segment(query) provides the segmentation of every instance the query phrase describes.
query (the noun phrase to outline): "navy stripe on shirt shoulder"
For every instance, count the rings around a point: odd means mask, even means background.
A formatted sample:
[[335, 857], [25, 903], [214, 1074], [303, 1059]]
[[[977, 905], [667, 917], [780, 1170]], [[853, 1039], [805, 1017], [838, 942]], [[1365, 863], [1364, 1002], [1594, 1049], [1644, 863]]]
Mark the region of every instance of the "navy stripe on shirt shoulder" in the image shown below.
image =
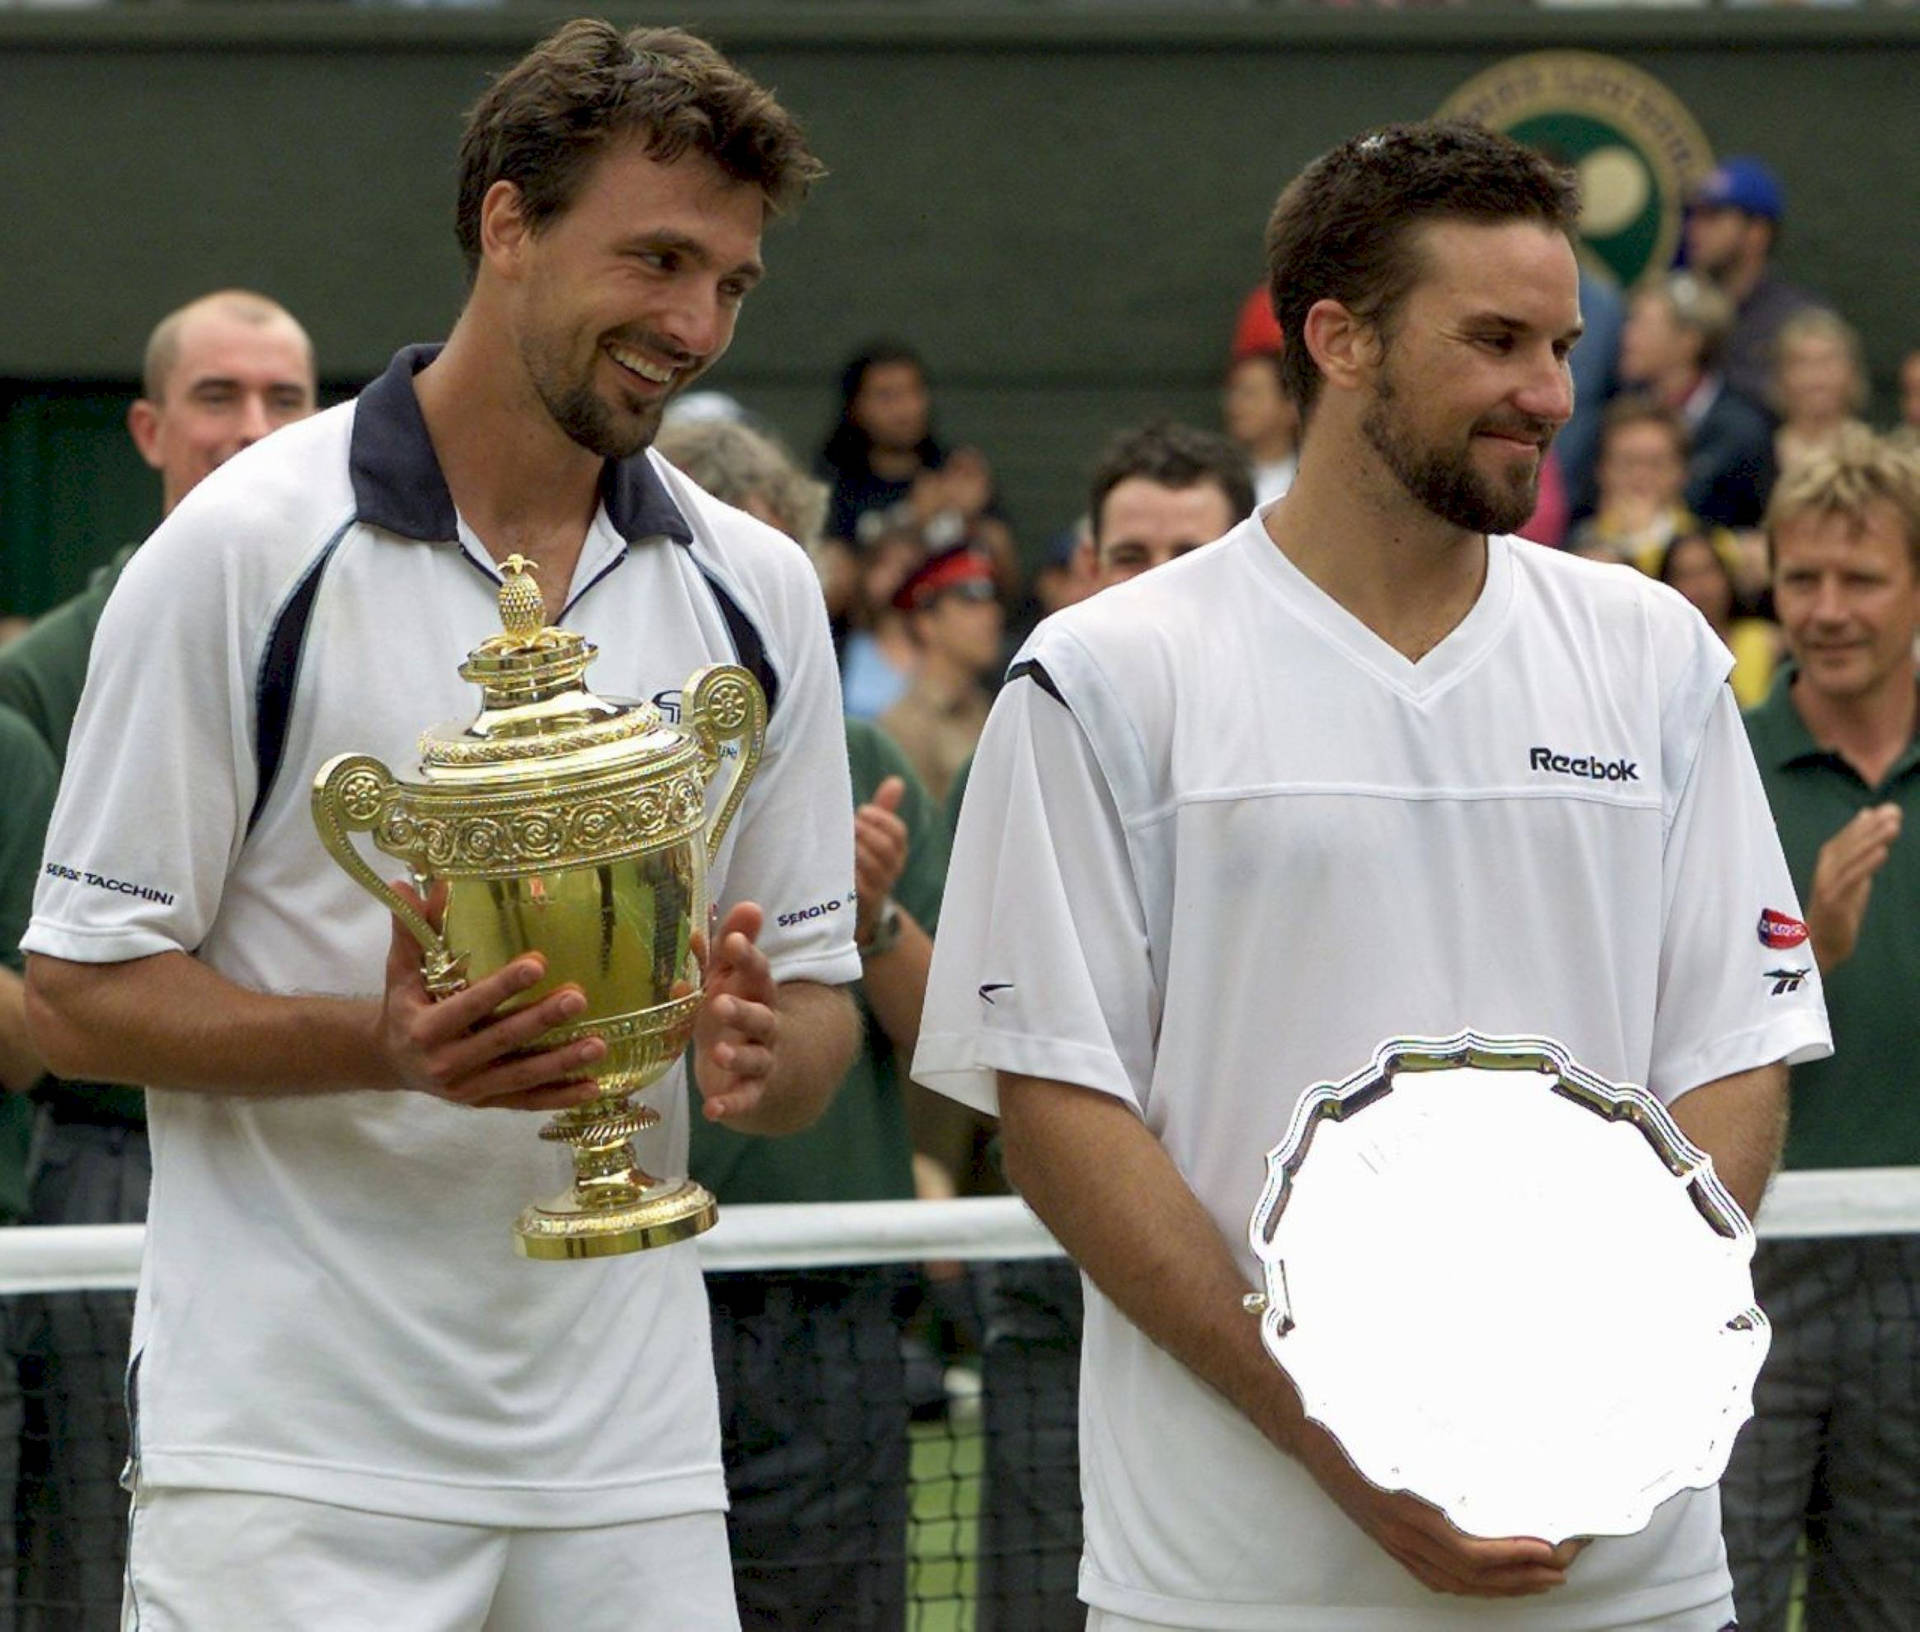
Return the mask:
[[1033, 659], [1027, 659], [1014, 664], [1009, 670], [1006, 677], [1008, 681], [1024, 678], [1032, 681], [1071, 713], [1071, 709], [1056, 683], [1041, 663]]

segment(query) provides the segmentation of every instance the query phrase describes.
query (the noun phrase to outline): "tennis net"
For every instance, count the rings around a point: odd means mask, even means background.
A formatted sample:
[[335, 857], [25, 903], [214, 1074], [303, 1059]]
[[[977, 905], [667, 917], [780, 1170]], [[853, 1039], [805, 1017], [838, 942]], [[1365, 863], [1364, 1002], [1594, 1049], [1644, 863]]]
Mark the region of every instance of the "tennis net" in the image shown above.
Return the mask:
[[[1076, 1443], [1080, 1284], [1049, 1235], [1016, 1198], [731, 1208], [699, 1245], [715, 1312], [715, 1349], [729, 1453], [737, 1584], [747, 1627], [826, 1626], [912, 1632], [1069, 1632], [1082, 1624], [1074, 1593], [1080, 1534]], [[1920, 1168], [1781, 1175], [1763, 1210], [1755, 1275], [1776, 1325], [1775, 1351], [1833, 1385], [1814, 1400], [1803, 1376], [1762, 1377], [1763, 1419], [1744, 1436], [1728, 1484], [1728, 1541], [1743, 1586], [1742, 1629], [1821, 1625], [1831, 1595], [1864, 1594], [1877, 1609], [1852, 1624], [1920, 1625], [1920, 1549], [1913, 1546], [1920, 1351]], [[48, 1372], [45, 1355], [123, 1326], [144, 1236], [138, 1225], [0, 1230], [0, 1320], [21, 1386], [10, 1394], [0, 1377], [0, 1442], [18, 1445], [14, 1499], [2, 1489], [0, 1571], [0, 1632], [86, 1632], [117, 1626], [125, 1501], [115, 1479], [125, 1443], [112, 1354], [76, 1374], [87, 1396]], [[1839, 1425], [1851, 1401], [1872, 1447], [1844, 1444]], [[945, 1324], [971, 1328], [971, 1341], [942, 1341]], [[1871, 1457], [1862, 1479], [1850, 1478], [1846, 1456]], [[928, 1321], [927, 1309], [967, 1312], [955, 1322]], [[1817, 1416], [1826, 1454], [1808, 1437]]]

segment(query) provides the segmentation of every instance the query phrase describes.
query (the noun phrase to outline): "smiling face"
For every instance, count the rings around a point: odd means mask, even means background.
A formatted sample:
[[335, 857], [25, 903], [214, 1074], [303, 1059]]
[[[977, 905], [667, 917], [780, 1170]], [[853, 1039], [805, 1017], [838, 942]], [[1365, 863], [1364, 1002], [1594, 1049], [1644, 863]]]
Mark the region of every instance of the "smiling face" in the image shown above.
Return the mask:
[[1445, 221], [1423, 228], [1418, 246], [1424, 272], [1387, 323], [1359, 432], [1406, 493], [1433, 515], [1468, 532], [1504, 532], [1522, 524], [1534, 509], [1544, 451], [1571, 414], [1573, 398], [1568, 358], [1580, 331], [1577, 270], [1571, 246], [1561, 233], [1527, 223], [1484, 225]]
[[303, 329], [288, 315], [269, 308], [265, 316], [248, 305], [234, 310], [216, 298], [191, 308], [179, 324], [173, 360], [154, 398], [143, 397], [129, 410], [128, 426], [140, 455], [163, 479], [163, 511], [169, 512], [190, 490], [226, 460], [279, 427], [315, 412], [316, 396], [312, 347]]
[[1823, 698], [1841, 704], [1867, 703], [1891, 690], [1914, 686], [1914, 640], [1920, 628], [1920, 585], [1901, 515], [1890, 502], [1875, 500], [1857, 517], [1817, 511], [1794, 517], [1775, 529], [1773, 583], [1776, 612], [1803, 682]]
[[511, 183], [496, 183], [482, 211], [498, 211], [503, 269], [512, 282], [515, 341], [530, 385], [552, 420], [572, 441], [602, 458], [626, 458], [652, 442], [666, 404], [716, 361], [730, 344], [741, 303], [762, 274], [759, 245], [767, 206], [758, 188], [732, 179], [707, 157], [691, 153], [667, 165], [648, 157], [638, 140], [615, 144], [599, 159], [570, 206], [534, 231], [517, 218], [517, 195]]
[[1144, 476], [1131, 476], [1112, 486], [1101, 505], [1094, 529], [1095, 588], [1104, 589], [1171, 561], [1225, 534], [1239, 519], [1226, 493], [1215, 481], [1205, 480], [1176, 489]]

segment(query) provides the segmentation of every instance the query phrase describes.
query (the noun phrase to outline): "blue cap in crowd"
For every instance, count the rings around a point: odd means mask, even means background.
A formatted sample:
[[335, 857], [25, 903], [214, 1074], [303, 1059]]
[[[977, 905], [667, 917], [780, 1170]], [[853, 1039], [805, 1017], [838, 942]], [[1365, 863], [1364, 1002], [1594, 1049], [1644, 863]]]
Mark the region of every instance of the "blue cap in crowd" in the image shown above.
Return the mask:
[[1778, 222], [1784, 214], [1784, 194], [1774, 172], [1759, 159], [1749, 156], [1735, 156], [1725, 160], [1694, 190], [1690, 202], [1697, 207], [1737, 209], [1748, 215]]

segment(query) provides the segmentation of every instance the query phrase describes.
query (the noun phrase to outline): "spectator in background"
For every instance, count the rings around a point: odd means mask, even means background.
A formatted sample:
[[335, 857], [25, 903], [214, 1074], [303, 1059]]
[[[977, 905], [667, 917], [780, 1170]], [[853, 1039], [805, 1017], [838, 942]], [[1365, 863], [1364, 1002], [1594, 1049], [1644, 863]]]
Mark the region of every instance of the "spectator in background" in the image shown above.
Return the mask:
[[1280, 366], [1283, 339], [1266, 288], [1256, 288], [1244, 303], [1236, 327], [1231, 360], [1223, 391], [1222, 416], [1226, 435], [1244, 451], [1251, 462], [1256, 506], [1263, 506], [1282, 495], [1290, 485], [1298, 462], [1299, 413], [1282, 388]]
[[888, 533], [908, 533], [932, 553], [964, 543], [989, 558], [1004, 599], [1013, 600], [1020, 592], [1020, 567], [1012, 533], [997, 511], [991, 469], [977, 448], [945, 449], [931, 429], [931, 396], [925, 368], [918, 355], [905, 345], [887, 342], [872, 345], [849, 361], [842, 371], [840, 417], [822, 452], [821, 463], [831, 488], [826, 530], [828, 537], [861, 552]]
[[[978, 1585], [978, 1632], [1065, 1632], [1085, 1621], [1076, 1586], [1082, 1539], [1077, 1432], [1082, 1294], [1078, 1269], [1057, 1257], [1001, 1265], [991, 1291], [982, 1371], [985, 1450]], [[1096, 593], [1182, 556], [1221, 536], [1255, 507], [1252, 474], [1243, 450], [1219, 435], [1158, 421], [1117, 436], [1105, 447], [1092, 477], [1086, 567]], [[948, 812], [958, 813], [958, 784]]]
[[[906, 1625], [905, 1570], [909, 1461], [909, 1401], [901, 1341], [903, 1316], [913, 1290], [911, 1271], [885, 1265], [816, 1271], [714, 1274], [707, 1277], [730, 1504], [728, 1523], [743, 1632], [781, 1632], [826, 1626], [894, 1632]], [[895, 745], [869, 723], [846, 720], [856, 817], [856, 942], [861, 954], [862, 1048], [822, 1118], [807, 1131], [779, 1140], [754, 1139], [696, 1118], [689, 1168], [724, 1204], [902, 1199], [915, 1195], [904, 1067], [916, 1040], [947, 849], [940, 813]], [[712, 494], [809, 545], [818, 536], [827, 490], [797, 470], [779, 447], [742, 424], [668, 424], [655, 444], [659, 452]]]
[[1783, 325], [1776, 339], [1769, 402], [1779, 419], [1774, 438], [1776, 463], [1782, 473], [1814, 453], [1830, 450], [1844, 435], [1867, 429], [1859, 417], [1866, 407], [1869, 390], [1860, 338], [1855, 330], [1835, 313], [1816, 307], [1799, 312]]
[[[57, 1605], [58, 1625], [73, 1632], [117, 1629], [126, 1540], [126, 1500], [118, 1482], [128, 1451], [123, 1378], [131, 1343], [133, 1298], [121, 1292], [86, 1292], [35, 1300], [16, 1316], [46, 1419], [31, 1425], [47, 1446], [44, 1468], [29, 1471], [40, 1486], [23, 1506], [29, 1528], [21, 1540], [22, 1600]], [[312, 414], [317, 404], [313, 347], [303, 327], [277, 303], [248, 291], [224, 290], [200, 298], [162, 318], [146, 344], [141, 395], [128, 409], [127, 426], [138, 452], [160, 476], [162, 515], [169, 514], [214, 468], [279, 427]], [[109, 1224], [145, 1221], [151, 1172], [145, 1098], [140, 1088], [47, 1077], [36, 1092], [46, 1123], [26, 1218], [32, 1224]], [[100, 569], [82, 592], [48, 612], [0, 653], [0, 701], [31, 725], [56, 765], [64, 760], [102, 610], [135, 546], [127, 544]], [[0, 803], [0, 862], [13, 870], [0, 887], [31, 899], [51, 807], [9, 797]], [[25, 915], [6, 926], [0, 956], [16, 968]]]
[[1597, 505], [1595, 513], [1574, 529], [1567, 548], [1591, 558], [1628, 562], [1651, 572], [1670, 543], [1700, 526], [1685, 504], [1688, 445], [1687, 430], [1679, 414], [1649, 397], [1633, 393], [1609, 403], [1601, 423], [1596, 461]]
[[1822, 304], [1816, 297], [1779, 277], [1771, 265], [1784, 214], [1784, 194], [1772, 171], [1756, 157], [1738, 156], [1724, 160], [1691, 195], [1685, 226], [1686, 264], [1714, 284], [1734, 306], [1721, 365], [1732, 387], [1752, 402], [1764, 404], [1771, 376], [1774, 342], [1781, 328], [1795, 313]]
[[1094, 588], [1090, 575], [1090, 519], [1082, 514], [1051, 540], [1034, 579], [1034, 595], [1040, 615], [1047, 616], [1085, 598]]
[[[1915, 991], [1920, 988], [1920, 834], [1905, 833], [1906, 820], [1920, 821], [1920, 709], [1914, 651], [1920, 631], [1920, 460], [1859, 432], [1784, 475], [1769, 515], [1776, 607], [1791, 655], [1765, 704], [1747, 717], [1748, 731], [1807, 923], [1769, 911], [1758, 927], [1789, 979], [1817, 961], [1836, 1045], [1832, 1058], [1793, 1067], [1784, 1167], [1832, 1169], [1920, 1164], [1920, 1097], [1914, 1093]], [[1740, 1436], [1722, 1484], [1726, 1542], [1742, 1632], [1785, 1632], [1795, 1574], [1805, 1568], [1804, 1625], [1851, 1632], [1912, 1627], [1920, 1582], [1920, 1236], [1863, 1235], [1825, 1240], [1761, 1240], [1753, 1260], [1756, 1292], [1773, 1325], [1772, 1345], [1754, 1392], [1755, 1414]]]
[[1692, 272], [1676, 272], [1642, 285], [1631, 300], [1622, 338], [1620, 377], [1624, 384], [1642, 389], [1680, 414], [1688, 432], [1690, 446], [1685, 494], [1688, 507], [1704, 520], [1729, 527], [1753, 527], [1759, 523], [1774, 476], [1771, 424], [1761, 407], [1734, 391], [1718, 367], [1732, 320], [1732, 308], [1725, 294]]
[[970, 758], [992, 703], [987, 681], [1000, 664], [1005, 619], [989, 560], [966, 545], [957, 545], [929, 557], [909, 575], [894, 597], [894, 608], [902, 613], [919, 658], [906, 694], [880, 717], [879, 725], [900, 746], [934, 799], [943, 801], [957, 772]]
[[[905, 694], [918, 664], [919, 652], [907, 628], [905, 616], [893, 603], [902, 583], [926, 560], [927, 551], [916, 533], [906, 530], [885, 530], [852, 559], [857, 580], [851, 627], [844, 638], [841, 654], [843, 707], [848, 716], [874, 721], [894, 706]], [[826, 539], [823, 547], [831, 553], [835, 543]]]
[[1779, 630], [1770, 620], [1743, 614], [1738, 579], [1739, 556], [1726, 533], [1701, 529], [1676, 537], [1659, 556], [1655, 577], [1677, 589], [1696, 608], [1735, 657], [1729, 681], [1742, 708], [1756, 707], [1767, 695], [1782, 650]]
[[[245, 290], [223, 290], [199, 298], [161, 319], [146, 343], [141, 396], [128, 408], [127, 429], [142, 459], [160, 475], [163, 518], [213, 469], [281, 425], [311, 415], [317, 402], [313, 347], [303, 327], [276, 302]], [[93, 632], [109, 594], [135, 546], [129, 543], [110, 559], [80, 594], [37, 619], [31, 631], [6, 646], [0, 666], [0, 702], [23, 712], [62, 760], [86, 673]]]

